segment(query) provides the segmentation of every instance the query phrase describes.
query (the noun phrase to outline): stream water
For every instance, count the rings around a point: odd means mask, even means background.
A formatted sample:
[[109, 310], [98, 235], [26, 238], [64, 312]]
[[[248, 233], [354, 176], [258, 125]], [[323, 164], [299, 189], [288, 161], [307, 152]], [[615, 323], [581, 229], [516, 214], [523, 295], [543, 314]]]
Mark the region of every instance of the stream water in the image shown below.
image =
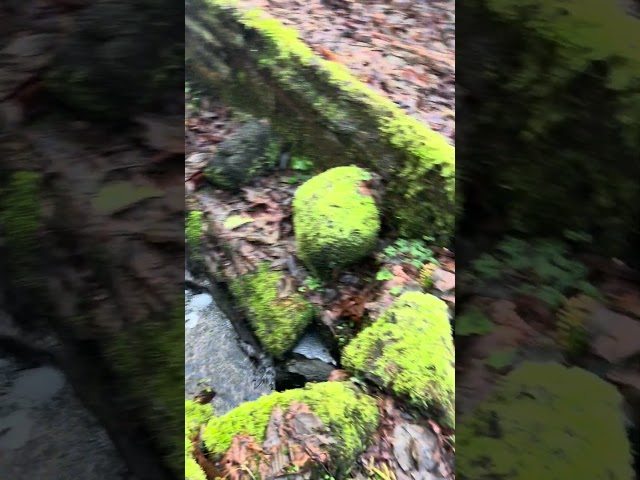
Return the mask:
[[210, 293], [185, 290], [185, 396], [191, 398], [203, 391], [210, 389], [215, 393], [212, 403], [217, 415], [222, 414], [244, 402], [254, 400], [273, 391], [274, 375], [269, 359], [263, 358], [258, 361], [250, 359], [232, 323], [220, 309]]

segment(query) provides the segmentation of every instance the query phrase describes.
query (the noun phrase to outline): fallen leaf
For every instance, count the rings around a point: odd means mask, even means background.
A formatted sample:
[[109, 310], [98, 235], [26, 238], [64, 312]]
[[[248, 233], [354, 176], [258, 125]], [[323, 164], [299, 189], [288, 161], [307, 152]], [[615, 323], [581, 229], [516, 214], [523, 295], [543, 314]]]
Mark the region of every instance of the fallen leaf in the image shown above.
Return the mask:
[[110, 215], [126, 209], [141, 201], [152, 198], [163, 197], [163, 192], [153, 187], [147, 186], [139, 186], [129, 182], [121, 181], [123, 182], [115, 182], [105, 185], [92, 199], [92, 206], [96, 213], [104, 215]]

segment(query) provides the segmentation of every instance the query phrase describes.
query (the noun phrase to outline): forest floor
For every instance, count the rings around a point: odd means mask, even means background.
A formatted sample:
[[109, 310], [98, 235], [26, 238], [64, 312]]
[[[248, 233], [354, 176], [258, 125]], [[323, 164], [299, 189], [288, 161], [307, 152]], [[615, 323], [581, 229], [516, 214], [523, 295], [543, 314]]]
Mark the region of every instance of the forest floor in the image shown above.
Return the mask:
[[428, 125], [454, 143], [455, 135], [455, 2], [451, 0], [436, 0], [419, 2], [402, 0], [246, 0], [242, 2], [243, 8], [261, 8], [286, 25], [295, 28], [301, 39], [319, 55], [329, 60], [343, 64], [369, 87], [392, 100], [411, 116]]
[[[206, 246], [205, 261], [209, 267], [230, 279], [253, 270], [263, 261], [284, 273], [279, 286], [281, 296], [299, 292], [318, 307], [320, 321], [337, 342], [339, 348], [366, 326], [391, 304], [405, 290], [423, 290], [420, 278], [421, 266], [428, 262], [433, 265], [433, 283], [429, 292], [443, 299], [453, 309], [455, 302], [455, 258], [451, 251], [429, 243], [429, 239], [396, 242], [392, 231], [383, 229], [375, 253], [357, 265], [340, 271], [329, 281], [323, 282], [313, 277], [297, 259], [292, 220], [292, 201], [295, 189], [313, 174], [302, 167], [275, 171], [254, 180], [236, 194], [210, 188], [201, 173], [205, 164], [198, 152], [215, 152], [216, 146], [240, 127], [243, 121], [230, 109], [207, 98], [198, 98], [191, 115], [186, 119], [187, 153], [185, 176], [189, 202], [195, 209], [205, 212], [208, 228], [212, 229], [216, 241]], [[376, 435], [374, 445], [360, 458], [363, 473], [369, 460], [377, 468], [383, 465], [401, 473], [390, 437], [396, 426], [406, 421], [402, 413], [402, 404], [380, 391], [374, 390], [385, 419]], [[438, 478], [453, 478], [451, 432], [442, 431], [433, 420], [423, 419], [425, 432], [424, 442], [436, 442], [419, 447], [436, 452], [432, 460], [439, 462]], [[219, 248], [220, 244], [231, 246], [232, 259], [228, 250]], [[333, 374], [342, 375], [340, 369]]]

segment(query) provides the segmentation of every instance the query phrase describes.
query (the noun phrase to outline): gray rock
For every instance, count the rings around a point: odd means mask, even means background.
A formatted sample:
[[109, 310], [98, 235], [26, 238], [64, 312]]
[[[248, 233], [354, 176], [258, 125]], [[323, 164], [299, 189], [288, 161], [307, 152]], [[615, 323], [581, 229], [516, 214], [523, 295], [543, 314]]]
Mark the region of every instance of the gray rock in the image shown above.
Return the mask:
[[263, 394], [272, 393], [273, 373], [269, 367], [260, 368], [253, 363], [242, 348], [237, 334], [229, 319], [224, 315], [210, 295], [206, 294], [191, 295], [187, 293], [185, 310], [187, 316], [185, 334], [185, 396], [191, 399], [207, 386], [216, 394], [212, 403], [217, 414], [222, 414], [244, 402], [256, 399]]
[[309, 359], [317, 359], [329, 364], [336, 365], [337, 363], [324, 343], [318, 334], [314, 332], [309, 332], [304, 334], [294, 348], [293, 353], [298, 354]]
[[230, 190], [236, 190], [257, 176], [275, 167], [279, 157], [279, 144], [272, 133], [269, 127], [258, 121], [252, 121], [242, 126], [219, 145], [204, 171], [205, 177], [217, 187]]

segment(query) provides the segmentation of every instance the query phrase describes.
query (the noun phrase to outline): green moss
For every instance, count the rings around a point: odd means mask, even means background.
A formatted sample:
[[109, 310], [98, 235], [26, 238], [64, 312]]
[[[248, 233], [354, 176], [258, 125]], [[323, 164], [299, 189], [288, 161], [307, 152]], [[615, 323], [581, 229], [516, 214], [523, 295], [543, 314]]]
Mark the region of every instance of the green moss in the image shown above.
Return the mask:
[[203, 212], [199, 211], [192, 211], [188, 213], [185, 227], [187, 251], [191, 259], [197, 262], [202, 257], [202, 245], [203, 223]]
[[630, 447], [625, 433], [621, 396], [613, 386], [584, 370], [551, 363], [525, 363], [508, 375], [492, 396], [487, 400], [467, 419], [462, 422], [457, 432], [456, 476], [462, 480], [473, 480], [495, 478], [510, 480], [546, 479], [551, 480], [579, 479], [610, 480], [630, 480], [634, 477]]
[[38, 243], [37, 234], [41, 227], [40, 185], [43, 177], [38, 173], [29, 171], [19, 171], [11, 174], [9, 181], [2, 196], [2, 209], [0, 213], [0, 223], [8, 254], [8, 264], [14, 286], [21, 288], [35, 287], [39, 284], [38, 265]]
[[[351, 123], [356, 125], [365, 117], [377, 132], [382, 140], [397, 157], [391, 176], [399, 185], [398, 200], [391, 208], [404, 235], [419, 236], [425, 233], [424, 229], [444, 237], [452, 233], [455, 198], [455, 150], [444, 137], [408, 115], [392, 101], [376, 92], [355, 77], [344, 65], [322, 59], [300, 40], [296, 31], [284, 25], [261, 10], [243, 10], [236, 0], [205, 0], [207, 4], [223, 11], [230, 11], [243, 27], [257, 33], [267, 43], [260, 51], [257, 63], [275, 79], [279, 87], [302, 98], [322, 123], [331, 123], [335, 128], [353, 133]], [[313, 70], [325, 83], [311, 82], [308, 73]], [[377, 160], [373, 160], [370, 166], [383, 169]], [[419, 209], [414, 205], [407, 207], [406, 202], [419, 202]], [[343, 154], [353, 153], [346, 149]]]
[[247, 310], [250, 322], [258, 339], [267, 352], [276, 358], [280, 358], [295, 345], [296, 341], [314, 317], [315, 311], [314, 306], [300, 295], [296, 293], [280, 298], [278, 289], [281, 273], [270, 270], [269, 265], [262, 263], [256, 271], [233, 281], [231, 285], [232, 293]]
[[190, 400], [185, 400], [185, 480], [206, 480], [206, 476], [200, 466], [198, 465], [193, 456], [193, 446], [191, 441], [191, 437], [198, 433], [201, 426], [206, 424], [213, 417], [213, 409], [210, 404], [202, 405]]
[[285, 409], [293, 402], [304, 403], [324, 422], [337, 442], [330, 451], [332, 459], [341, 471], [346, 472], [354, 465], [356, 456], [365, 450], [371, 436], [377, 427], [379, 416], [375, 400], [367, 395], [357, 393], [355, 389], [346, 382], [327, 382], [309, 385], [304, 388], [272, 393], [255, 401], [244, 403], [227, 414], [210, 420], [203, 433], [203, 439], [208, 450], [214, 455], [223, 455], [231, 445], [233, 437], [240, 434], [250, 435], [260, 443], [264, 441], [266, 428], [273, 408], [277, 406]]
[[382, 314], [379, 319], [359, 333], [346, 347], [343, 352], [342, 362], [345, 368], [371, 379], [391, 390], [397, 395], [406, 399], [416, 408], [442, 418], [442, 422], [451, 428], [455, 423], [454, 402], [455, 388], [454, 353], [453, 340], [445, 303], [433, 296], [419, 292], [407, 292], [400, 296], [391, 307]]
[[192, 435], [198, 432], [199, 427], [207, 423], [213, 417], [213, 407], [209, 404], [199, 404], [192, 400], [185, 400], [185, 433], [188, 435]]
[[[185, 456], [185, 480], [207, 480], [204, 472], [192, 456]], [[192, 445], [187, 439], [186, 442], [185, 447]]]
[[349, 166], [334, 168], [314, 177], [306, 182], [296, 190], [293, 202], [294, 214], [293, 218], [296, 242], [299, 256], [309, 268], [320, 276], [325, 276], [333, 269], [352, 264], [369, 254], [375, 246], [380, 228], [380, 222], [378, 210], [372, 197], [361, 193], [358, 187], [370, 178], [370, 173], [358, 167]]

